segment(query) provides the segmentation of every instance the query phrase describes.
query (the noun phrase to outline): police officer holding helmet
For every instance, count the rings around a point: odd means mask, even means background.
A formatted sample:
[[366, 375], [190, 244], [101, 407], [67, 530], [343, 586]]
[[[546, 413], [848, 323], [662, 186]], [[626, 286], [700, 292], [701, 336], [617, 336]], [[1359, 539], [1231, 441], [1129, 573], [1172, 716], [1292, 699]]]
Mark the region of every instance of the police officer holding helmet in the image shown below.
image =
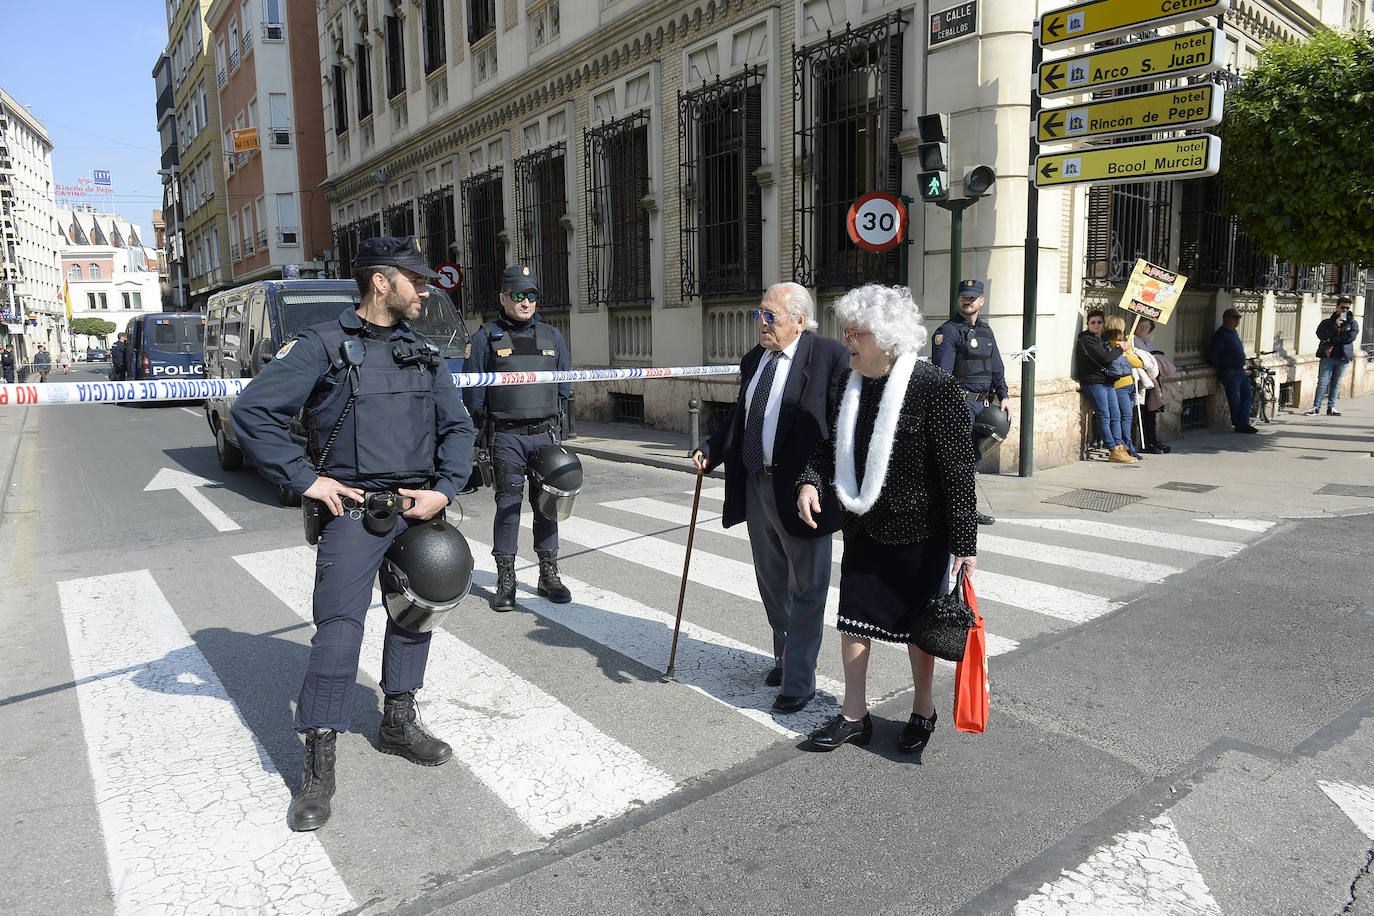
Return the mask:
[[[539, 561], [538, 593], [556, 603], [571, 602], [571, 594], [560, 578], [557, 563], [559, 516], [564, 518], [581, 483], [580, 462], [559, 445], [561, 408], [571, 391], [567, 382], [466, 388], [463, 395], [474, 419], [490, 433], [496, 508], [493, 526], [493, 552], [498, 574], [497, 590], [488, 603], [496, 612], [515, 609], [515, 556], [518, 545], [519, 521], [526, 474], [530, 475], [534, 544]], [[501, 317], [485, 323], [471, 337], [465, 372], [516, 372], [569, 370], [571, 356], [561, 333], [537, 315], [538, 279], [529, 266], [509, 266], [502, 275], [500, 297]]]
[[[364, 625], [374, 583], [380, 578], [388, 610], [382, 662], [382, 687], [385, 697], [378, 749], [426, 766], [442, 765], [453, 756], [449, 745], [425, 732], [418, 719], [414, 694], [423, 684], [433, 625], [466, 594], [472, 559], [460, 534], [440, 519], [470, 473], [474, 426], [437, 348], [405, 323], [419, 317], [432, 273], [414, 237], [363, 240], [353, 264], [362, 302], [330, 321], [310, 327], [282, 346], [237, 399], [231, 414], [244, 450], [266, 479], [302, 494], [309, 541], [318, 540], [313, 606], [316, 631], [293, 724], [305, 737], [304, 777], [288, 814], [292, 830], [316, 830], [328, 820], [335, 781], [336, 736], [348, 728]], [[300, 412], [308, 446], [294, 441], [289, 427]]]
[[[958, 287], [959, 318], [951, 318], [937, 329], [933, 338], [932, 362], [955, 378], [963, 390], [973, 426], [974, 462], [975, 472], [980, 469], [985, 439], [989, 437], [1001, 442], [1009, 428], [1010, 417], [1004, 365], [991, 327], [978, 316], [985, 302], [983, 282], [975, 280], [963, 280]], [[991, 525], [995, 519], [979, 512], [978, 524]], [[1004, 415], [1001, 419], [994, 415], [999, 411]], [[991, 406], [994, 410], [984, 413]]]

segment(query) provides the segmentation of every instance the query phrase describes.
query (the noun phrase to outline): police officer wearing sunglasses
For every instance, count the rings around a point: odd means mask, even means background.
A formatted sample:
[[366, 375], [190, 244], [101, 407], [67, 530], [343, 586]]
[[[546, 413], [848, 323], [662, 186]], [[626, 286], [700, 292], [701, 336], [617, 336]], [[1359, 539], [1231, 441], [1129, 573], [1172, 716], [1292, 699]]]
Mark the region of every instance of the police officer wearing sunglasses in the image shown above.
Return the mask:
[[[426, 264], [414, 236], [363, 240], [352, 269], [362, 302], [331, 321], [315, 325], [282, 346], [237, 399], [231, 414], [243, 449], [266, 479], [303, 495], [306, 510], [315, 509], [323, 524], [313, 532], [317, 545], [313, 614], [316, 630], [294, 721], [306, 744], [302, 783], [292, 803], [288, 819], [293, 830], [315, 830], [328, 821], [335, 784], [336, 737], [349, 727], [364, 624], [377, 576], [393, 540], [413, 526], [440, 515], [464, 484], [472, 466], [474, 426], [437, 348], [405, 323], [419, 317], [433, 273]], [[410, 632], [387, 618], [380, 685], [385, 695], [378, 749], [427, 767], [443, 764], [453, 756], [449, 745], [425, 732], [416, 713], [415, 692], [423, 686], [431, 632]], [[305, 448], [292, 437], [290, 426], [299, 413], [305, 426]]]
[[[514, 610], [516, 583], [514, 567], [526, 473], [537, 453], [559, 444], [561, 407], [571, 392], [569, 382], [466, 388], [463, 397], [477, 424], [488, 426], [495, 473], [495, 514], [493, 526], [493, 552], [498, 574], [497, 588], [489, 603], [494, 611]], [[484, 324], [471, 337], [465, 372], [516, 372], [569, 370], [571, 356], [561, 333], [537, 314], [539, 282], [531, 267], [515, 265], [503, 271], [500, 294], [501, 316]], [[571, 593], [561, 581], [557, 564], [558, 522], [532, 504], [534, 544], [539, 561], [538, 593], [556, 603], [571, 602]]]

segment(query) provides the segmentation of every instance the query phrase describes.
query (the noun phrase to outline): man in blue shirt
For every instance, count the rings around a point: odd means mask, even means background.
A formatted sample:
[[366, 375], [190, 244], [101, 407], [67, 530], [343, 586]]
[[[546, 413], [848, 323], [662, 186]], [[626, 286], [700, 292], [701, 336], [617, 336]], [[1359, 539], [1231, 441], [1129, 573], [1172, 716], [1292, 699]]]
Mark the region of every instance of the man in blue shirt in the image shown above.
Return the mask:
[[1223, 314], [1223, 323], [1214, 333], [1208, 349], [1208, 361], [1217, 371], [1218, 378], [1226, 393], [1234, 429], [1241, 433], [1257, 433], [1258, 429], [1249, 423], [1254, 393], [1245, 369], [1246, 357], [1244, 345], [1237, 330], [1241, 320], [1240, 311], [1229, 307]]

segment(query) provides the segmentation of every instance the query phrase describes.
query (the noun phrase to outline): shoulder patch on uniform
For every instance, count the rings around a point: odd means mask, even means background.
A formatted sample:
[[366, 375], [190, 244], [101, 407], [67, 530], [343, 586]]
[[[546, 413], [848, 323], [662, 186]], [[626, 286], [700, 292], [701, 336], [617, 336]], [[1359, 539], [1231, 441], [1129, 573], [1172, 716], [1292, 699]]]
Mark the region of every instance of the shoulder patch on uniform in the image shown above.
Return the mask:
[[496, 349], [496, 352], [498, 356], [503, 358], [511, 356], [513, 352], [513, 348]]
[[938, 332], [933, 339], [934, 344], [938, 345], [942, 343], [944, 334]]
[[556, 350], [550, 349], [546, 349], [542, 351], [542, 355], [549, 357], [553, 357], [556, 356]]
[[274, 358], [278, 360], [285, 358], [295, 346], [298, 341], [293, 339], [282, 346], [276, 353]]

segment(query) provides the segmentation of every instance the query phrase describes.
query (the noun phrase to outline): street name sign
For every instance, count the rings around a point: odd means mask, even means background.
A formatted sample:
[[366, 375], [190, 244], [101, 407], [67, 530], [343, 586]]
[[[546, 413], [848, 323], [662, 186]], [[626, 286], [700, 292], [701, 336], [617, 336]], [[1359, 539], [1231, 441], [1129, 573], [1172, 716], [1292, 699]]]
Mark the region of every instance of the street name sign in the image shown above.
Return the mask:
[[1081, 183], [1108, 184], [1204, 177], [1216, 174], [1220, 165], [1221, 141], [1215, 135], [1204, 134], [1179, 138], [1090, 148], [1038, 156], [1035, 163], [1035, 182], [1037, 187], [1051, 187]]
[[1220, 69], [1223, 65], [1226, 45], [1222, 29], [1202, 29], [1086, 54], [1052, 60], [1040, 65], [1038, 88], [1042, 98], [1079, 94], [1127, 84], [1178, 78]]
[[1232, 0], [1087, 0], [1063, 8], [1044, 13], [1040, 23], [1039, 41], [1042, 47], [1101, 40], [1120, 35], [1154, 29], [1170, 23], [1200, 19], [1209, 16], [1223, 14], [1232, 7]]
[[1211, 84], [1199, 84], [1193, 86], [1041, 111], [1038, 116], [1037, 140], [1044, 145], [1092, 138], [1211, 126], [1222, 121], [1224, 87]]
[[975, 33], [977, 5], [976, 0], [972, 0], [943, 11], [930, 14], [929, 19], [930, 30], [928, 47], [935, 47], [940, 44]]

